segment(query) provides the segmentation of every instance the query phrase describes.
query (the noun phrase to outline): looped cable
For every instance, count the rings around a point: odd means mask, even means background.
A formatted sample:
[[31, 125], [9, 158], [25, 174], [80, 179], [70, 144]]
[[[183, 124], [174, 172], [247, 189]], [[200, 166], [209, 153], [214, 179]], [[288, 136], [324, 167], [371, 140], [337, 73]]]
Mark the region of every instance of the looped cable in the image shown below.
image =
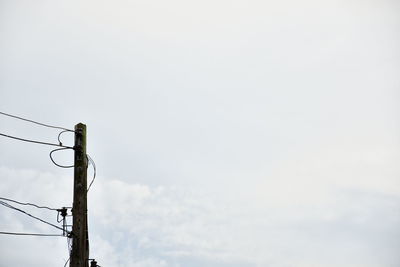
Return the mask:
[[87, 155], [88, 164], [89, 166], [89, 162], [93, 167], [93, 177], [87, 189], [87, 191], [88, 193], [96, 177], [96, 165], [93, 159], [87, 154], [86, 157]]
[[57, 138], [60, 146], [62, 146], [62, 143], [60, 139], [62, 134], [66, 132], [73, 132], [74, 134], [74, 131], [67, 129], [65, 130], [64, 130], [59, 133]]
[[54, 164], [59, 167], [64, 168], [72, 168], [75, 166], [73, 165], [61, 165], [55, 162], [52, 156], [53, 153], [57, 151], [65, 150], [70, 149], [74, 149], [69, 147], [65, 147], [63, 148], [55, 149], [50, 152], [49, 155], [50, 158], [53, 163]]

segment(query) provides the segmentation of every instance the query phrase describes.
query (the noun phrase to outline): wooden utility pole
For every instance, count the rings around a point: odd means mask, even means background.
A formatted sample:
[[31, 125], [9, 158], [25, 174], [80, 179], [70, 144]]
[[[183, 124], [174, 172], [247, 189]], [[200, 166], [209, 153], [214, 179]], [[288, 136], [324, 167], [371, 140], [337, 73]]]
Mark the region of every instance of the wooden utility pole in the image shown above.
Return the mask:
[[86, 151], [86, 125], [80, 123], [75, 126], [74, 167], [74, 187], [73, 206], [72, 213], [73, 217], [72, 236], [72, 250], [70, 258], [70, 267], [88, 267], [89, 250], [88, 235], [87, 212], [87, 171], [88, 161]]

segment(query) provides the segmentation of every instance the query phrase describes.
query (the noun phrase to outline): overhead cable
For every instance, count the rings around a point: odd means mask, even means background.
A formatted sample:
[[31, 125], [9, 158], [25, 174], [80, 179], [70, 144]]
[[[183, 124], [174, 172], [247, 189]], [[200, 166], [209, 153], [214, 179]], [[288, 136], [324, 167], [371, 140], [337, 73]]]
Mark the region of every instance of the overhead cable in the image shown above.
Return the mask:
[[52, 236], [65, 237], [65, 236], [58, 234], [49, 234], [33, 233], [28, 233], [12, 232], [8, 232], [0, 231], [0, 234], [9, 235], [26, 236]]
[[12, 199], [1, 197], [0, 198], [2, 200], [13, 202], [17, 204], [31, 206], [38, 208], [51, 210], [55, 211], [59, 211], [57, 209], [48, 207], [46, 206], [40, 206], [32, 203], [26, 202], [27, 203], [17, 201]]
[[74, 131], [63, 127], [55, 126], [47, 124], [42, 123], [28, 119], [14, 115], [6, 113], [0, 111], [0, 114], [6, 116], [21, 120], [36, 124], [42, 126], [50, 128], [59, 129], [67, 131], [74, 132]]
[[1, 133], [0, 132], [0, 136], [2, 136], [13, 139], [21, 141], [33, 143], [45, 145], [60, 147], [66, 148], [73, 149], [73, 147], [66, 146], [58, 144], [51, 143], [39, 141], [27, 139], [22, 138], [9, 135]]
[[25, 211], [18, 208], [14, 207], [11, 205], [3, 201], [0, 201], [0, 204], [11, 209], [13, 209], [22, 213], [30, 217], [42, 222], [55, 228], [60, 230], [64, 231], [64, 229], [56, 225], [46, 221], [28, 213]]

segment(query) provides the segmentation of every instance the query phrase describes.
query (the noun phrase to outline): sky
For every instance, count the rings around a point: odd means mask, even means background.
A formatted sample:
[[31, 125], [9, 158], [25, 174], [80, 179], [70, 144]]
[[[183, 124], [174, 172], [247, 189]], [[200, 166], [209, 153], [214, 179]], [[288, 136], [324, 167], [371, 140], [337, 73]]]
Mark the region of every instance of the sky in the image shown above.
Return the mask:
[[[390, 267], [399, 266], [400, 228], [400, 122], [399, 102], [400, 74], [400, 2], [392, 0], [338, 0], [268, 1], [248, 0], [160, 1], [113, 0], [55, 1], [0, 0], [0, 111], [54, 125], [70, 128], [80, 122], [87, 124], [88, 152], [97, 164], [97, 177], [88, 195], [90, 254], [101, 266], [236, 267]], [[72, 205], [73, 170], [54, 166], [47, 155], [53, 148], [0, 137], [0, 196], [58, 208]], [[0, 235], [0, 266], [62, 267], [68, 259], [67, 240], [57, 237], [23, 237]], [[0, 116], [0, 133], [55, 143], [59, 131]], [[0, 231], [53, 233], [57, 230], [1, 206]], [[57, 224], [55, 212], [22, 207], [31, 213]], [[70, 165], [74, 156], [70, 150], [54, 154], [58, 164]], [[63, 144], [72, 145], [74, 137], [67, 133], [62, 135]], [[88, 177], [92, 178], [93, 170], [89, 166]]]

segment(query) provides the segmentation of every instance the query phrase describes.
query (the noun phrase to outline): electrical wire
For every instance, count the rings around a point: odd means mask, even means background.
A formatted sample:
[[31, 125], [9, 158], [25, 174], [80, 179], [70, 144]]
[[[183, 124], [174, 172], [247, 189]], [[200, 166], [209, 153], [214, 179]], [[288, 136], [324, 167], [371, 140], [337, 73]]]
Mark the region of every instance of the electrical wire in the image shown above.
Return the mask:
[[[63, 216], [63, 219], [59, 220], [60, 211], [59, 213], [58, 211], [57, 216], [57, 222], [59, 223], [63, 222], [64, 218]], [[64, 228], [64, 227], [63, 226], [63, 228]]]
[[93, 170], [94, 172], [93, 177], [88, 187], [87, 192], [88, 192], [92, 185], [96, 177], [96, 165], [92, 158], [87, 154], [88, 163], [92, 163], [90, 164], [93, 166]]
[[69, 257], [67, 261], [65, 262], [64, 267], [66, 267], [69, 261], [70, 261], [72, 249], [72, 245], [70, 243], [70, 237], [68, 237], [67, 240], [68, 251]]
[[[57, 211], [57, 221], [58, 223], [62, 222], [63, 235], [65, 235], [69, 233], [67, 229], [66, 219], [65, 218], [67, 215], [67, 210], [68, 208], [71, 209], [71, 207], [64, 207], [60, 209], [51, 208], [46, 206], [39, 206], [35, 204], [27, 202], [27, 203], [17, 201], [12, 199], [1, 197], [0, 198], [2, 200], [13, 202], [22, 205], [31, 206], [42, 209], [47, 209], [53, 211]], [[60, 221], [59, 218], [60, 212], [63, 218]], [[7, 207], [12, 207], [12, 206], [8, 204]], [[1, 203], [0, 203], [0, 204], [4, 205]]]
[[60, 148], [52, 150], [49, 154], [49, 156], [51, 160], [53, 163], [54, 164], [59, 167], [64, 168], [71, 168], [75, 166], [73, 165], [61, 165], [55, 162], [52, 156], [53, 153], [57, 151], [65, 150], [69, 149], [73, 149], [74, 148], [66, 147], [62, 147], [64, 148]]
[[8, 232], [0, 231], [0, 234], [9, 235], [26, 236], [53, 236], [64, 237], [63, 235], [57, 234], [49, 234], [33, 233], [28, 233], [12, 232]]
[[0, 111], [0, 114], [6, 116], [21, 120], [36, 124], [42, 126], [50, 128], [59, 129], [66, 131], [73, 132], [75, 131], [62, 127], [56, 126], [55, 126], [47, 124], [42, 123], [28, 119], [24, 118], [14, 115], [6, 113]]
[[66, 262], [65, 261], [64, 267], [66, 267], [69, 261], [70, 261], [70, 256]]
[[58, 139], [60, 145], [62, 145], [61, 139], [60, 139], [62, 134], [68, 132], [73, 132], [75, 131], [65, 130], [63, 131], [61, 131], [58, 135], [57, 139]]
[[[63, 207], [63, 208], [57, 210], [57, 221], [58, 223], [62, 222], [63, 234], [64, 235], [68, 235], [67, 223], [66, 219], [67, 215], [67, 208]], [[59, 217], [61, 213], [62, 218], [60, 221]]]
[[46, 206], [39, 206], [35, 204], [27, 202], [25, 203], [17, 201], [12, 199], [1, 197], [0, 198], [2, 200], [13, 202], [17, 204], [29, 206], [31, 206], [42, 209], [46, 209], [54, 211], [57, 211], [57, 209], [48, 207]]
[[27, 139], [22, 138], [9, 135], [2, 133], [0, 133], [0, 136], [2, 136], [13, 139], [21, 141], [33, 143], [45, 145], [60, 147], [66, 148], [73, 149], [73, 147], [66, 146], [58, 144], [51, 143], [39, 141]]
[[11, 209], [13, 209], [22, 213], [30, 217], [42, 222], [51, 226], [57, 229], [64, 231], [64, 229], [56, 225], [46, 221], [28, 213], [25, 211], [17, 208], [3, 201], [0, 201], [0, 204]]

